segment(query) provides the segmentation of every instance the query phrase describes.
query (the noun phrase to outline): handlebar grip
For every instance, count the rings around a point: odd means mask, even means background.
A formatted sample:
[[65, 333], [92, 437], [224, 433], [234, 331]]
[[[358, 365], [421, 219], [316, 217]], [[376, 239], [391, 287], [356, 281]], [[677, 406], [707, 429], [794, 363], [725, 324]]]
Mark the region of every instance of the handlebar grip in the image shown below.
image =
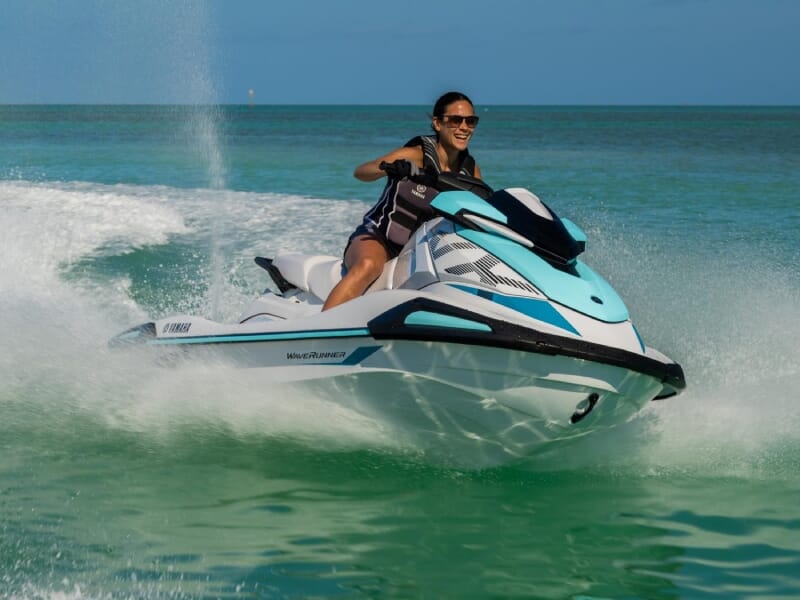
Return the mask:
[[398, 179], [401, 175], [394, 163], [390, 163], [385, 161], [382, 161], [379, 166], [380, 169], [385, 172], [388, 176], [392, 176]]
[[[436, 182], [436, 174], [428, 171], [421, 167], [418, 174], [409, 176], [409, 180], [431, 186], [434, 186]], [[401, 171], [395, 166], [395, 163], [390, 163], [383, 161], [379, 164], [379, 168], [388, 174], [397, 177], [402, 175]]]

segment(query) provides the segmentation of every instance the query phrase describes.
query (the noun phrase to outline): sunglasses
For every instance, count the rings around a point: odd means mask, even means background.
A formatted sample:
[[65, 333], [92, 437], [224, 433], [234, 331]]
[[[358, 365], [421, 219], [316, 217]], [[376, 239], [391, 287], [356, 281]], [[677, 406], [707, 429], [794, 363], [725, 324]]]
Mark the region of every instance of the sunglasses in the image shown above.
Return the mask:
[[479, 116], [443, 115], [441, 120], [451, 127], [460, 127], [463, 121], [466, 123], [467, 127], [472, 129], [476, 127], [479, 121]]

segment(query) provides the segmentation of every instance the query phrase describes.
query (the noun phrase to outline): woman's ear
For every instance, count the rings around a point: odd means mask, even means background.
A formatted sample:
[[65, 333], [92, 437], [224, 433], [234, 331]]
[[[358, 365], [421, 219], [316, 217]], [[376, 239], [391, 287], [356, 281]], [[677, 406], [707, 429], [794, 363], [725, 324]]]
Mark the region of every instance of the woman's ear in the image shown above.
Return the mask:
[[438, 133], [441, 131], [441, 125], [440, 121], [437, 117], [433, 117], [432, 120], [432, 127], [435, 132]]

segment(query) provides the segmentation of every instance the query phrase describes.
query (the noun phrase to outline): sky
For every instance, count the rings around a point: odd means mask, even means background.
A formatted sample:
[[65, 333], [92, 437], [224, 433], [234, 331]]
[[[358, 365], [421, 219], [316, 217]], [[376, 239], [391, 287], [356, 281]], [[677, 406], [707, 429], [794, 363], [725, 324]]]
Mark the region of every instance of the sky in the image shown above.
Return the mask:
[[800, 105], [800, 0], [409, 0], [381, 2], [377, 0], [0, 0], [0, 104], [57, 103], [248, 104], [270, 104], [429, 104], [443, 92], [453, 89], [463, 91], [479, 104], [573, 105], [698, 104]]

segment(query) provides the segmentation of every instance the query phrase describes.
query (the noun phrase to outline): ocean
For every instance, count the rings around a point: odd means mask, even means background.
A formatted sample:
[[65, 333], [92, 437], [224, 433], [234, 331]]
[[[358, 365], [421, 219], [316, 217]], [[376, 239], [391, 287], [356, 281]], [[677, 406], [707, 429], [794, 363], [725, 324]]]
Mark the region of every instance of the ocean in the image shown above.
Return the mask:
[[106, 340], [134, 324], [180, 312], [232, 321], [270, 282], [252, 258], [290, 251], [339, 255], [348, 235], [382, 188], [353, 179], [353, 168], [428, 130], [428, 106], [35, 106], [0, 106], [0, 555], [0, 599], [60, 600], [136, 598], [550, 598], [581, 599], [795, 598], [800, 595], [800, 115], [798, 107], [614, 107], [476, 106], [481, 119], [470, 149], [492, 187], [527, 187], [588, 232], [586, 259], [619, 291], [645, 340], [684, 365], [688, 387], [683, 395], [650, 405], [627, 423], [505, 467], [471, 468], [418, 447], [400, 433], [300, 387], [243, 385], [233, 370], [191, 367], [166, 369], [108, 350]]

